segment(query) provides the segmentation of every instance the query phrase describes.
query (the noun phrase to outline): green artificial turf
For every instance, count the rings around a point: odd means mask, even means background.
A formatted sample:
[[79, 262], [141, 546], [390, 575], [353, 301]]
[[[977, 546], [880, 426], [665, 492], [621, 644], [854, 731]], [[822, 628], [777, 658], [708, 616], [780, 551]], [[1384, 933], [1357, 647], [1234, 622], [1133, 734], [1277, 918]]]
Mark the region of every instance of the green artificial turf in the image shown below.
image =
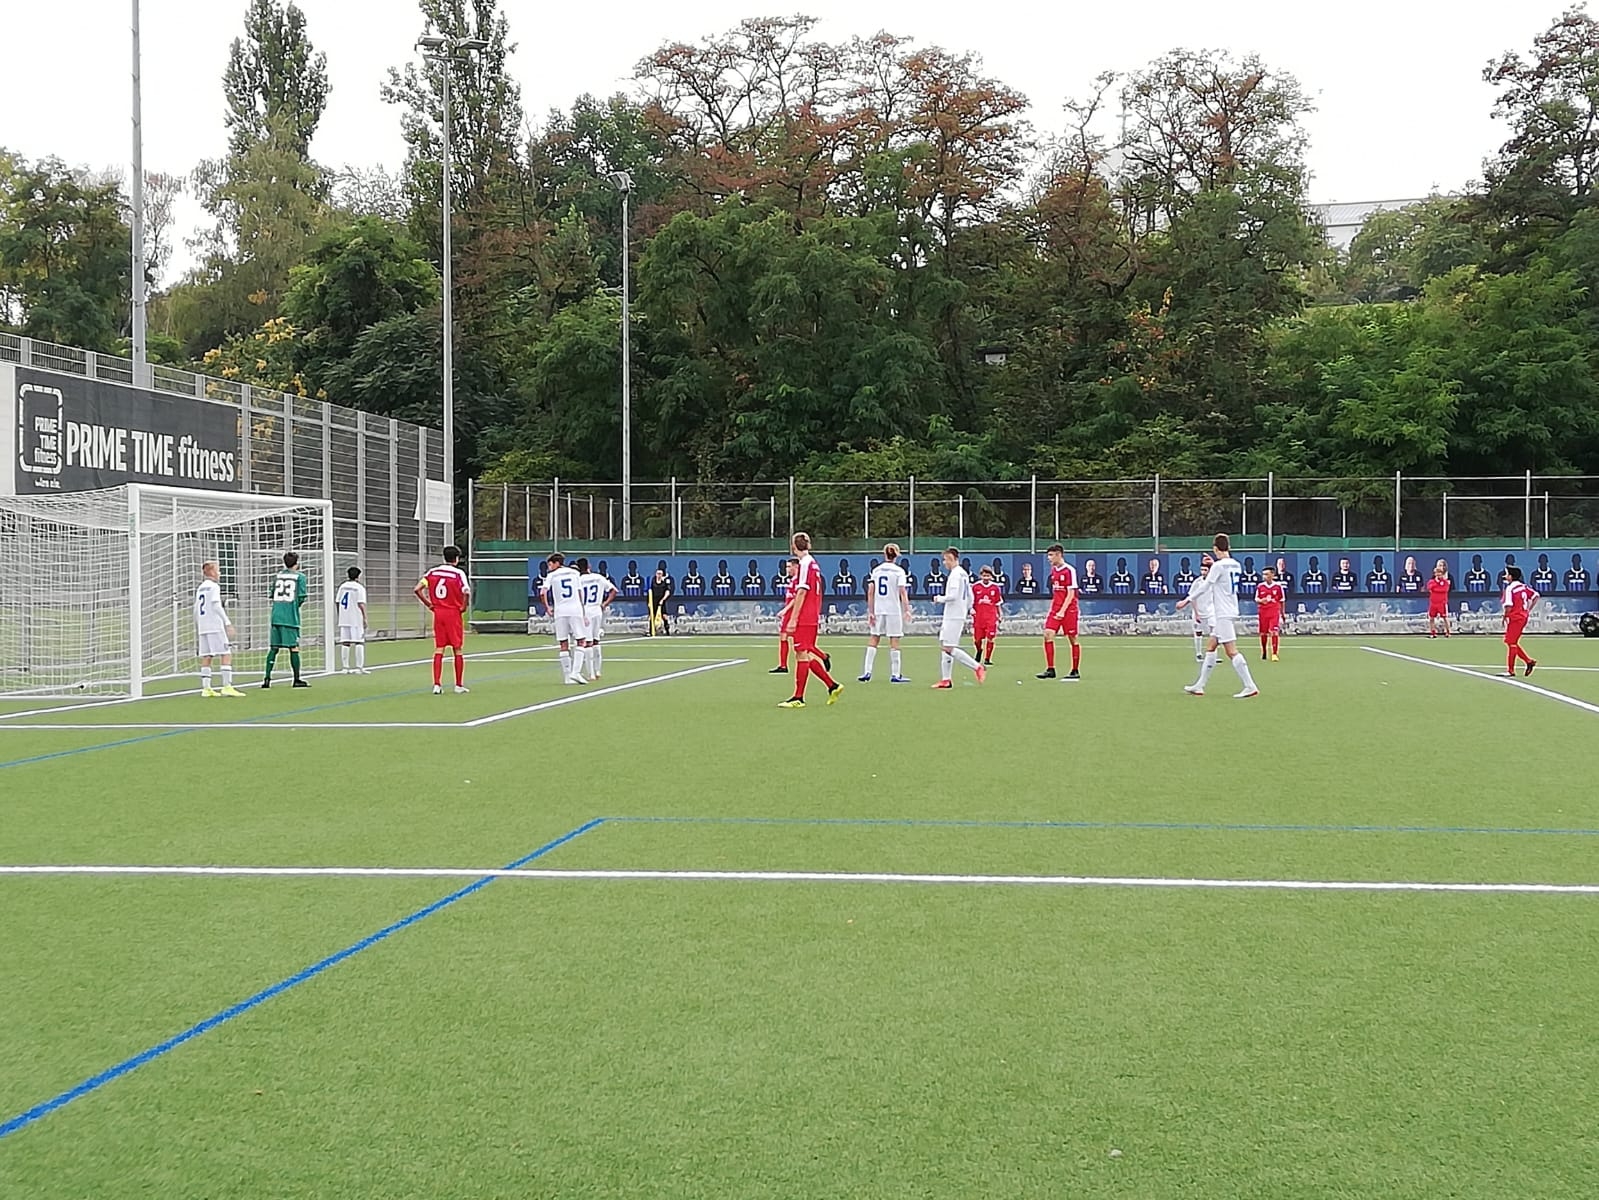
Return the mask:
[[[538, 877], [491, 882], [0, 1139], [0, 1197], [638, 1197], [1590, 1197], [1599, 1193], [1591, 1000], [1599, 976], [1599, 896]], [[785, 712], [767, 640], [688, 637], [612, 643], [604, 680], [575, 699], [541, 639], [473, 637], [467, 696], [431, 696], [425, 644], [374, 646], [375, 672], [219, 701], [178, 694], [95, 708], [0, 704], [0, 862], [500, 868], [588, 825], [528, 869], [1124, 876], [1193, 879], [1599, 883], [1599, 806], [1589, 780], [1595, 712], [1529, 690], [1365, 652], [1362, 645], [1492, 670], [1501, 647], [1488, 639], [1289, 640], [1280, 664], [1252, 662], [1264, 694], [1243, 702], [1225, 664], [1202, 700], [1181, 693], [1195, 666], [1185, 641], [1090, 640], [1081, 683], [1041, 682], [1034, 639], [1003, 640], [988, 683], [932, 692], [938, 652], [922, 641], [906, 647], [911, 685], [858, 684], [860, 641], [831, 638], [841, 702]], [[0, 875], [8, 920], [0, 928], [0, 1124], [474, 883], [468, 878]], [[1599, 707], [1599, 644], [1553, 637], [1532, 642], [1541, 688]]]

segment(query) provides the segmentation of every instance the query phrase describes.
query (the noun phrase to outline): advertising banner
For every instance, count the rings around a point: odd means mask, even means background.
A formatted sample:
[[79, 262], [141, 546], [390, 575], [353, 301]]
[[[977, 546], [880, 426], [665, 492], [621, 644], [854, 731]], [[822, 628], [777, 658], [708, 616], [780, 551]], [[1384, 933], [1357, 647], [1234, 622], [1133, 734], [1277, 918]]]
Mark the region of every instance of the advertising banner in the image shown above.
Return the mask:
[[13, 495], [28, 495], [110, 488], [129, 483], [146, 483], [224, 491], [241, 491], [239, 410], [225, 405], [80, 377], [14, 366], [0, 375], [7, 389], [8, 437], [0, 446], [8, 452], [0, 473]]

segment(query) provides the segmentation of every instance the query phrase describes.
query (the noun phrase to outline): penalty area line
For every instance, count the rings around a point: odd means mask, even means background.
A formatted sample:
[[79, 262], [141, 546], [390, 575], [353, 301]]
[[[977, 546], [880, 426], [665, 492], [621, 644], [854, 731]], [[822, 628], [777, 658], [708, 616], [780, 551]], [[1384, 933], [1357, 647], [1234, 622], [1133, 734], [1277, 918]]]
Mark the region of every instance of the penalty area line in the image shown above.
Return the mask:
[[1372, 654], [1505, 685], [1553, 700], [1595, 714], [1599, 714], [1599, 706], [1568, 695], [1528, 683], [1524, 678], [1515, 678], [1490, 674], [1463, 666], [1435, 661], [1370, 646], [1361, 646], [1363, 650]]
[[462, 723], [465, 728], [477, 728], [526, 715], [592, 699], [602, 696], [628, 691], [724, 668], [746, 664], [748, 659], [730, 659], [621, 684], [583, 691]]
[[0, 865], [0, 875], [66, 875], [366, 877], [446, 877], [542, 880], [734, 882], [745, 883], [834, 883], [1046, 887], [1080, 887], [1272, 891], [1599, 895], [1599, 884], [1357, 880], [1235, 879], [1069, 875], [926, 874], [864, 872], [610, 869], [202, 866], [168, 865], [29, 865]]

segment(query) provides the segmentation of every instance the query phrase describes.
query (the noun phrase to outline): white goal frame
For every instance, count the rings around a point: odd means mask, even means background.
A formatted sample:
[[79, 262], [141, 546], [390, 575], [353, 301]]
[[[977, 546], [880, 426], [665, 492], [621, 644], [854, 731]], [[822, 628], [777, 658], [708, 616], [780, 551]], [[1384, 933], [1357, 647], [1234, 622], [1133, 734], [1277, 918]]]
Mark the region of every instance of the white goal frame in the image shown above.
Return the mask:
[[125, 485], [128, 499], [129, 645], [128, 661], [131, 696], [136, 699], [144, 696], [143, 659], [143, 589], [131, 584], [142, 579], [142, 543], [140, 521], [144, 500], [169, 498], [175, 501], [205, 500], [223, 504], [247, 501], [250, 507], [260, 509], [320, 509], [322, 521], [322, 548], [320, 553], [322, 578], [330, 594], [319, 599], [322, 613], [323, 676], [334, 671], [337, 628], [332, 592], [336, 588], [333, 507], [331, 500], [246, 493], [223, 492], [134, 483]]

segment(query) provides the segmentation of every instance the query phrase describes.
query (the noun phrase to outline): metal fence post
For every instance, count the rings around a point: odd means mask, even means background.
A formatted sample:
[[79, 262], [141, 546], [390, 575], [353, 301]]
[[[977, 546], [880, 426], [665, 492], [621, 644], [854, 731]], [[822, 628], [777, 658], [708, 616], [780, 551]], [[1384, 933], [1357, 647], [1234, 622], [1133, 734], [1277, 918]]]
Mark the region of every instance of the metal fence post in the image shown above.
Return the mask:
[[788, 524], [790, 541], [796, 529], [796, 487], [795, 478], [791, 475], [788, 480]]
[[550, 497], [550, 527], [552, 543], [552, 550], [559, 550], [559, 478], [555, 477], [552, 482]]
[[674, 556], [677, 552], [677, 545], [679, 534], [679, 526], [680, 514], [678, 506], [677, 487], [675, 474], [670, 480], [669, 499], [669, 513], [671, 552]]
[[1442, 540], [1447, 541], [1449, 536], [1448, 525], [1448, 508], [1449, 494], [1446, 490], [1442, 496], [1441, 504], [1442, 508]]
[[964, 493], [958, 493], [957, 498], [958, 522], [958, 532], [957, 536], [959, 540], [964, 540]]
[[769, 539], [775, 542], [776, 518], [776, 498], [774, 493], [769, 497], [770, 507], [770, 518]]
[[1240, 537], [1242, 541], [1247, 541], [1248, 532], [1247, 515], [1247, 506], [1249, 497], [1247, 490], [1242, 493], [1241, 500], [1241, 518]]
[[1267, 481], [1266, 512], [1266, 524], [1267, 546], [1268, 551], [1275, 549], [1274, 538], [1274, 472], [1269, 472]]
[[915, 478], [912, 474], [908, 479], [908, 525], [907, 554], [915, 553], [916, 512], [915, 501]]
[[863, 541], [870, 543], [870, 538], [869, 526], [870, 520], [870, 503], [869, 494], [863, 494]]
[[1525, 509], [1524, 532], [1524, 549], [1531, 550], [1532, 498], [1532, 474], [1529, 468], [1525, 476]]
[[[474, 478], [468, 477], [467, 540], [466, 547], [469, 569], [473, 561], [475, 538], [475, 499]], [[424, 475], [423, 487], [426, 488], [426, 463], [423, 467]], [[423, 551], [427, 550], [424, 545]]]
[[1402, 472], [1396, 470], [1395, 477], [1395, 502], [1394, 551], [1396, 555], [1400, 553], [1402, 542], [1402, 529], [1401, 525], [1402, 505]]
[[1158, 552], [1160, 543], [1160, 511], [1161, 481], [1159, 473], [1154, 476], [1151, 505], [1152, 535], [1154, 549]]
[[1036, 473], [1031, 476], [1030, 491], [1029, 544], [1030, 553], [1037, 553], [1037, 477]]

